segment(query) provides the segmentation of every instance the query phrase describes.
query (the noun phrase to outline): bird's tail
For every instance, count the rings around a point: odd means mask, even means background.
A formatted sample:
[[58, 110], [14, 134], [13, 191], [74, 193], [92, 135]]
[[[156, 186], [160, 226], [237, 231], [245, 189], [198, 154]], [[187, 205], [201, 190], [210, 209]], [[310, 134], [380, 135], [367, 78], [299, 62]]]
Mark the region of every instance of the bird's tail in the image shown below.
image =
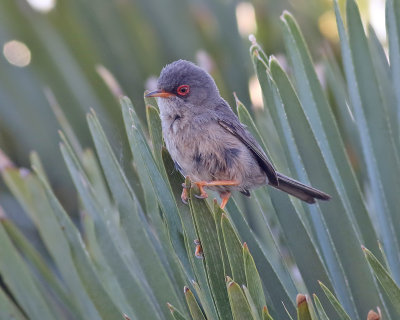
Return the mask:
[[330, 200], [331, 196], [319, 190], [301, 183], [282, 174], [277, 172], [278, 181], [278, 185], [271, 185], [274, 187], [281, 190], [302, 200], [308, 203], [315, 203], [315, 199], [326, 200]]

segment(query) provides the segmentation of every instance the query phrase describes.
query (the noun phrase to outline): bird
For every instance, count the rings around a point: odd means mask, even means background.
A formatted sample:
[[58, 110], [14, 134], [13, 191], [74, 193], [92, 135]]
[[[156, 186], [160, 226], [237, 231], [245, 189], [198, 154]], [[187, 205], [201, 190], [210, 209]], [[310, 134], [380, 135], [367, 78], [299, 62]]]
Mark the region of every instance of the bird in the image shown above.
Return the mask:
[[[267, 184], [311, 204], [318, 200], [328, 200], [332, 197], [326, 193], [288, 177], [277, 171], [257, 141], [240, 121], [229, 105], [221, 96], [214, 80], [208, 72], [190, 61], [178, 60], [167, 65], [163, 68], [157, 81], [157, 89], [146, 94], [145, 97], [156, 97], [160, 113], [163, 137], [168, 151], [176, 167], [183, 175], [188, 177], [198, 188], [200, 193], [196, 198], [207, 198], [208, 194], [205, 189], [217, 191], [221, 199], [220, 208], [224, 209], [233, 191], [238, 191], [245, 195], [250, 197], [250, 190]], [[182, 184], [183, 188], [181, 199], [185, 204], [188, 199], [188, 193], [186, 185]]]

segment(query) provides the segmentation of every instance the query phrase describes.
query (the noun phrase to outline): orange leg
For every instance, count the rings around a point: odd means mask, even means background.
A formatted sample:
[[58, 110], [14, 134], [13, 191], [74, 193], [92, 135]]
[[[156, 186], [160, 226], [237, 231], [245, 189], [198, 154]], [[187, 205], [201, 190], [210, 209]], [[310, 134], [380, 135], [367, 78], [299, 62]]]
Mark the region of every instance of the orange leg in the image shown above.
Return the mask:
[[200, 191], [200, 195], [196, 195], [197, 198], [203, 199], [208, 197], [207, 193], [205, 192], [204, 187], [211, 186], [235, 186], [239, 185], [239, 182], [235, 180], [218, 180], [220, 181], [215, 181], [207, 182], [205, 181], [195, 182]]
[[221, 209], [224, 209], [231, 195], [231, 192], [224, 192], [220, 194], [221, 200], [222, 200], [220, 206]]
[[188, 201], [188, 193], [187, 188], [185, 184], [181, 185], [183, 186], [183, 189], [181, 195], [181, 199], [184, 204], [188, 204], [187, 199]]
[[[186, 182], [182, 183], [182, 188], [181, 199], [184, 204], [188, 204], [188, 202], [189, 194], [188, 189], [191, 187], [186, 185]], [[186, 176], [185, 178], [185, 182], [188, 178], [189, 180], [189, 176]]]

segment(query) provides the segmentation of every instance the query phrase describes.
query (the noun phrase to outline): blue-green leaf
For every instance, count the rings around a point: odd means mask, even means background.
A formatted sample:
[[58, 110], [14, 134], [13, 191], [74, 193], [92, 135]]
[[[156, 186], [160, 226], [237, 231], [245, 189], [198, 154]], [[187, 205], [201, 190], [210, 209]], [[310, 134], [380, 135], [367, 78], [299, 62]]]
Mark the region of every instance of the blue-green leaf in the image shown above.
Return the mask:
[[142, 161], [145, 163], [148, 175], [155, 191], [157, 199], [164, 214], [168, 226], [169, 236], [172, 242], [174, 248], [183, 266], [186, 273], [190, 275], [191, 271], [190, 266], [186, 252], [185, 246], [182, 240], [183, 230], [177, 206], [171, 189], [160, 172], [152, 155], [141, 130], [141, 126], [131, 102], [127, 97], [121, 99], [121, 103], [125, 125], [132, 153], [134, 157], [142, 157]]
[[[360, 17], [356, 4], [353, 0], [348, 0], [347, 5], [347, 15], [349, 34], [348, 40], [337, 5], [335, 6], [337, 23], [340, 37], [344, 68], [346, 76], [350, 99], [360, 134], [364, 158], [367, 166], [367, 172], [370, 184], [375, 211], [379, 217], [378, 221], [384, 246], [387, 253], [389, 263], [394, 270], [400, 270], [400, 262], [397, 253], [399, 249], [398, 237], [395, 231], [396, 225], [392, 211], [397, 210], [399, 198], [395, 196], [396, 188], [400, 188], [399, 165], [387, 119], [386, 111], [376, 106], [381, 106], [380, 94], [372, 67], [372, 63]], [[396, 279], [400, 280], [400, 273], [396, 273]]]

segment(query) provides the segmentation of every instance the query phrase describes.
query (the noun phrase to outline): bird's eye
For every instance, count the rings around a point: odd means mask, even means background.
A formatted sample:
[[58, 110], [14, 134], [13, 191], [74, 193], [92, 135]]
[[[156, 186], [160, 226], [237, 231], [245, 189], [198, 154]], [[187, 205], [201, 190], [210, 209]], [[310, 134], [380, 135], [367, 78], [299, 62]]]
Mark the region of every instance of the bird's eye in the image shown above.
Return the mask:
[[184, 96], [188, 94], [190, 90], [190, 87], [187, 85], [182, 85], [177, 88], [177, 93], [182, 96]]

